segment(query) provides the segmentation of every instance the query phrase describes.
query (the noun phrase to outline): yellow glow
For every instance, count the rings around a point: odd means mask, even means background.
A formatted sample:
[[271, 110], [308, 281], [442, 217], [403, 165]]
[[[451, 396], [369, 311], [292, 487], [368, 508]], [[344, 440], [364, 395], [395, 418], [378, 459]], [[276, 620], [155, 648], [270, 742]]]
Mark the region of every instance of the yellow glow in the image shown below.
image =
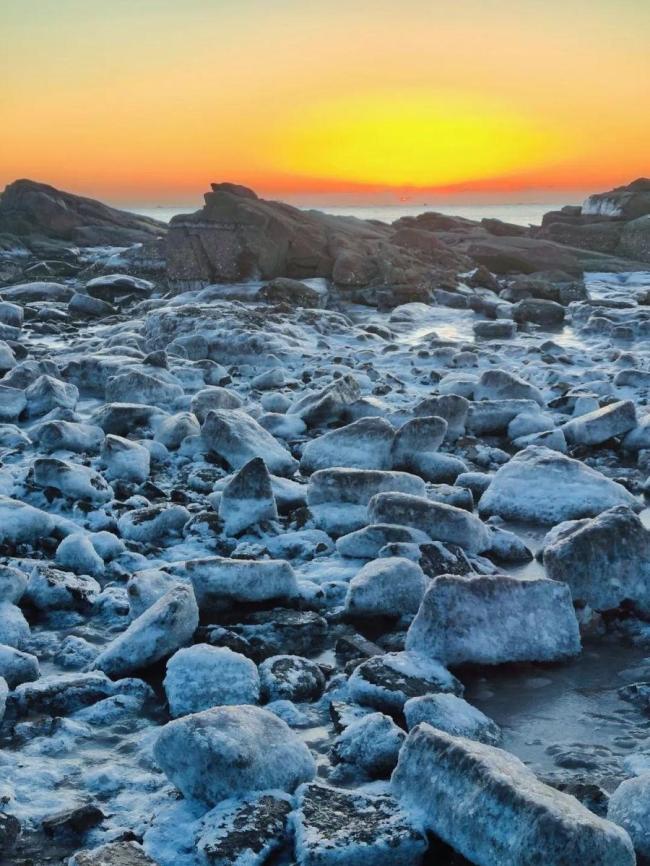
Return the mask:
[[460, 94], [416, 92], [377, 94], [342, 99], [312, 107], [301, 115], [300, 119], [282, 130], [281, 139], [275, 143], [278, 169], [307, 176], [369, 184], [384, 184], [395, 186], [429, 187], [456, 183], [470, 179], [478, 180], [553, 162], [560, 151], [560, 138], [502, 106]]

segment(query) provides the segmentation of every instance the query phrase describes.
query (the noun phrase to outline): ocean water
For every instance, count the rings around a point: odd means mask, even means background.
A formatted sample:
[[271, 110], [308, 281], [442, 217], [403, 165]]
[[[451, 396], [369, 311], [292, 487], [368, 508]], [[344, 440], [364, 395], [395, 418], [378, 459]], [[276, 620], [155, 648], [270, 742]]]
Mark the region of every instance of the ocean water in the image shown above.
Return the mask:
[[[468, 218], [476, 221], [486, 218], [496, 218], [506, 222], [524, 226], [541, 224], [542, 217], [546, 212], [559, 209], [568, 203], [578, 205], [579, 201], [565, 201], [556, 203], [543, 202], [496, 204], [447, 204], [443, 203], [399, 204], [363, 206], [347, 205], [343, 206], [319, 205], [313, 208], [335, 215], [352, 216], [365, 220], [372, 219], [390, 223], [404, 216], [415, 216], [428, 211], [436, 211], [450, 215]], [[176, 215], [191, 212], [199, 208], [191, 205], [178, 206], [149, 204], [130, 204], [124, 209], [166, 222]], [[303, 210], [311, 209], [309, 205], [300, 205]]]

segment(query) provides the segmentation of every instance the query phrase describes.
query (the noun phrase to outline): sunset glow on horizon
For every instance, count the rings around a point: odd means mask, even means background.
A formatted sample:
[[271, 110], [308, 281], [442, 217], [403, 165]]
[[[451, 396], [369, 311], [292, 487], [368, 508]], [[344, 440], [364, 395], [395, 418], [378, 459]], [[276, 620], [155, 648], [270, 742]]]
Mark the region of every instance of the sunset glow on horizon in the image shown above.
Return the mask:
[[0, 16], [4, 45], [0, 63], [3, 134], [0, 146], [0, 186], [24, 176], [77, 192], [118, 201], [192, 201], [217, 179], [245, 183], [264, 195], [353, 194], [357, 196], [476, 192], [498, 198], [538, 191], [599, 190], [649, 174], [650, 6], [645, 0], [574, 0], [568, 3], [557, 0], [458, 0], [453, 6], [441, 0], [345, 1], [308, 5], [291, 0], [184, 0], [3, 0]]

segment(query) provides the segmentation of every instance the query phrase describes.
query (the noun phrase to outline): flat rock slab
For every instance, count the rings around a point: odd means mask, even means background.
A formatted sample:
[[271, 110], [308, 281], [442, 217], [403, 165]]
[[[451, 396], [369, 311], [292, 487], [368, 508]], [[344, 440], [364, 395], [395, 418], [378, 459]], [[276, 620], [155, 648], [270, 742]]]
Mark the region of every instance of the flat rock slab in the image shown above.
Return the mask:
[[410, 733], [401, 751], [398, 764], [391, 781], [392, 791], [409, 813], [421, 819], [426, 827], [477, 866], [583, 866], [634, 866], [636, 861], [630, 837], [622, 828], [593, 814], [572, 797], [546, 786], [518, 759], [505, 751], [468, 739], [451, 736], [422, 723]]
[[298, 795], [298, 807], [292, 818], [295, 834], [295, 855], [300, 866], [385, 866], [417, 866], [427, 846], [426, 838], [407, 813], [389, 796], [368, 796], [356, 792], [331, 788], [315, 783], [302, 786]]

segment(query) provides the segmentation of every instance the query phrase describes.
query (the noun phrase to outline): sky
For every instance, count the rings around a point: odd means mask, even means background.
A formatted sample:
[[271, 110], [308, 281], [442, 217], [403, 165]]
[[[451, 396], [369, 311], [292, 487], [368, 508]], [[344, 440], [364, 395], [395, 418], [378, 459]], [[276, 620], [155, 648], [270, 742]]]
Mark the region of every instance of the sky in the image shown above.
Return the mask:
[[245, 183], [264, 195], [365, 202], [430, 198], [528, 201], [540, 196], [559, 201], [579, 191], [603, 190], [650, 173], [650, 2], [643, 0], [306, 0], [0, 0], [0, 117], [0, 187], [19, 177], [30, 177], [69, 190], [118, 202], [187, 203], [198, 199], [213, 180]]

